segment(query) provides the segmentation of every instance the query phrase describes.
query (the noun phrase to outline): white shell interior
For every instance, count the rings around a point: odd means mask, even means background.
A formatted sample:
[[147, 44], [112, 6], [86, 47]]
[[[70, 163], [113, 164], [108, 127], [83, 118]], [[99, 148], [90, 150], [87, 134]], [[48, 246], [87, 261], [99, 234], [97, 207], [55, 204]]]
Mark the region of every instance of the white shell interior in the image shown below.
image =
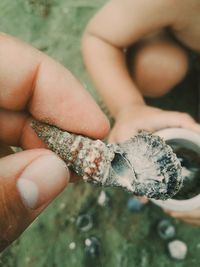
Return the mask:
[[[174, 140], [178, 143], [199, 153], [200, 156], [200, 135], [190, 130], [181, 128], [168, 128], [156, 132], [155, 134], [159, 135], [161, 137], [165, 140]], [[190, 199], [184, 200], [180, 200], [170, 199], [165, 201], [159, 200], [155, 200], [151, 199], [152, 202], [157, 205], [165, 209], [176, 211], [187, 211], [198, 208], [200, 207], [200, 194]]]

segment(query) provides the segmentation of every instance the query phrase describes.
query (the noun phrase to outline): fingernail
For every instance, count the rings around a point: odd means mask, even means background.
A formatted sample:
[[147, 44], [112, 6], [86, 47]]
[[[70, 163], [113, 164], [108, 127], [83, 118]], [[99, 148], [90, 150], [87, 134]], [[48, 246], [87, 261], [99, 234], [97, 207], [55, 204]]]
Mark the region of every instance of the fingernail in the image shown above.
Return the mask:
[[63, 161], [56, 156], [52, 155], [46, 155], [40, 157], [35, 160], [29, 165], [27, 166], [17, 181], [17, 188], [22, 201], [24, 205], [28, 208], [32, 209], [36, 209], [47, 203], [58, 195], [62, 191], [69, 180], [69, 171]]

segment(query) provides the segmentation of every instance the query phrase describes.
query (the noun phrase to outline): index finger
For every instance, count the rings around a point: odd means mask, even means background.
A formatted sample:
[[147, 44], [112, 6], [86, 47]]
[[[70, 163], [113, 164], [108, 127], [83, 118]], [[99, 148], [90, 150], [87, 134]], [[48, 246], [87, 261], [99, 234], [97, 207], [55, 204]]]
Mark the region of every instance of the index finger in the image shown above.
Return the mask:
[[[46, 55], [14, 38], [0, 33], [0, 107], [12, 113], [12, 119], [15, 115], [15, 111], [18, 111], [19, 123], [20, 127], [24, 126], [28, 117], [23, 115], [23, 124], [19, 115], [19, 111], [27, 110], [32, 116], [39, 120], [44, 120], [48, 119], [49, 123], [54, 124], [63, 129], [95, 138], [101, 138], [105, 136], [109, 128], [107, 119], [89, 94], [73, 76], [70, 72], [61, 65]], [[8, 128], [15, 132], [20, 132], [18, 128], [18, 119], [14, 118], [15, 124]], [[5, 121], [3, 127], [0, 122], [0, 128], [4, 127], [4, 135], [6, 125], [4, 116], [1, 121]], [[7, 113], [5, 111], [2, 117]]]

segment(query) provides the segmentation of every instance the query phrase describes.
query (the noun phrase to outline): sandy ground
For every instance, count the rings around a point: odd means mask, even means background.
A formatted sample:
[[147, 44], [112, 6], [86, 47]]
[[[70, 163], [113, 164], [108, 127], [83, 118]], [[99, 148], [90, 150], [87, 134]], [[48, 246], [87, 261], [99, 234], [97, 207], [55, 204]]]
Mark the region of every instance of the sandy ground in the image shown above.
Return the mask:
[[[110, 204], [106, 207], [97, 206], [97, 197], [101, 189], [80, 183], [76, 185], [71, 185], [65, 190], [15, 243], [0, 256], [0, 266], [5, 267], [86, 267], [92, 266], [99, 267], [186, 267], [198, 267], [200, 260], [200, 229], [179, 222], [169, 218], [176, 227], [176, 238], [183, 240], [188, 246], [188, 254], [186, 260], [179, 262], [171, 260], [167, 252], [167, 242], [160, 239], [156, 231], [156, 226], [159, 220], [168, 217], [158, 208], [151, 204], [147, 205], [141, 213], [132, 213], [127, 210], [127, 203], [128, 195], [118, 190], [106, 190], [110, 197]], [[97, 100], [97, 96], [84, 69], [80, 53], [80, 37], [86, 23], [95, 12], [105, 1], [100, 0], [0, 0], [0, 30], [15, 36], [27, 42], [58, 60], [73, 72]], [[197, 96], [192, 76], [173, 93], [158, 102], [152, 101], [156, 105], [168, 108], [187, 111], [197, 118]], [[98, 257], [92, 258], [86, 254], [84, 240], [94, 235], [100, 240], [100, 251]], [[89, 232], [81, 232], [76, 225], [77, 216], [84, 213], [89, 213], [93, 218], [95, 224]], [[75, 250], [70, 250], [68, 245], [72, 242], [76, 242]], [[188, 94], [188, 85], [191, 89]]]

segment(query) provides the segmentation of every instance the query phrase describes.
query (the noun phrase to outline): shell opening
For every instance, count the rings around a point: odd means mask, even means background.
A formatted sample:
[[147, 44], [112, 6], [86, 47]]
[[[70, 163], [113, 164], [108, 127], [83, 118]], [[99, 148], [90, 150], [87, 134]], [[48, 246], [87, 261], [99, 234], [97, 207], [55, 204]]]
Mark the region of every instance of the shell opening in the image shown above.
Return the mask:
[[113, 169], [118, 176], [124, 176], [129, 174], [129, 175], [133, 176], [134, 172], [133, 168], [132, 168], [130, 163], [129, 162], [123, 155], [119, 153], [115, 153], [115, 155], [111, 163], [111, 165]]

